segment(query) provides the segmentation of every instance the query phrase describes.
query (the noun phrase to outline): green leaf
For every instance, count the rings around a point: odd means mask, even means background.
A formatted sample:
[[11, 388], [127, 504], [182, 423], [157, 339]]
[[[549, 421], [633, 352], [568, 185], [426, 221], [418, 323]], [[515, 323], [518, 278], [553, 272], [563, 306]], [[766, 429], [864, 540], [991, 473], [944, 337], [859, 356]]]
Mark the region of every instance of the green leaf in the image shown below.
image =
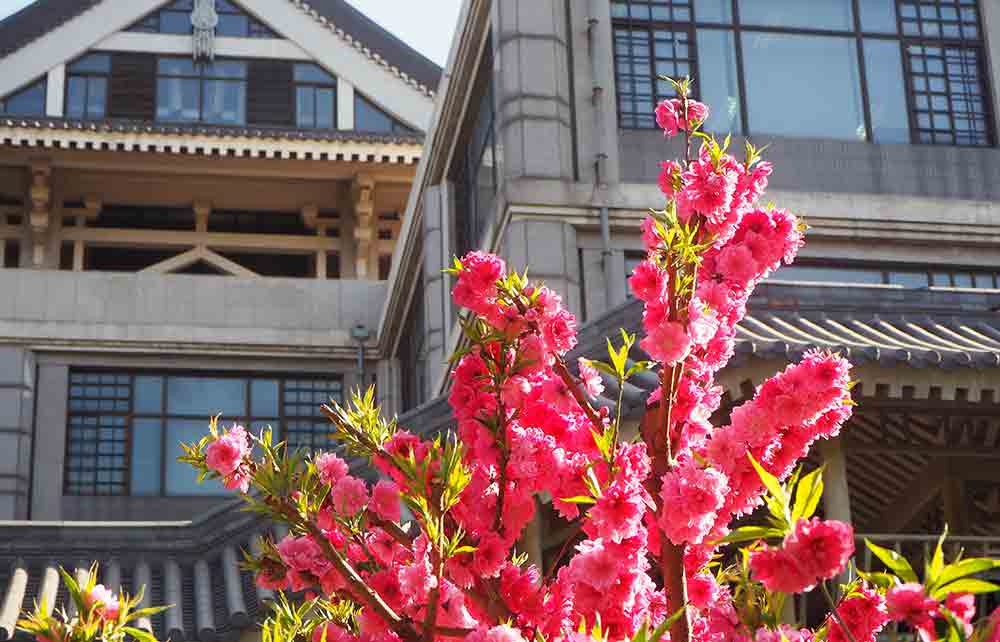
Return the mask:
[[866, 545], [879, 560], [905, 582], [917, 583], [919, 581], [909, 562], [905, 558], [895, 551], [876, 545], [866, 538], [865, 541]]
[[808, 519], [812, 517], [817, 509], [824, 490], [823, 473], [823, 466], [804, 476], [797, 484], [795, 496], [795, 501], [792, 512], [792, 526], [800, 519]]
[[938, 539], [936, 547], [932, 559], [925, 569], [925, 576], [924, 581], [925, 585], [930, 586], [934, 585], [937, 577], [944, 567], [944, 562], [943, 545], [948, 533], [947, 524], [944, 530]]
[[856, 569], [858, 576], [872, 584], [880, 588], [887, 590], [897, 584], [897, 580], [896, 576], [888, 573], [878, 572], [867, 573], [858, 569]]
[[971, 593], [975, 594], [984, 593], [991, 593], [1000, 591], [1000, 585], [985, 581], [973, 578], [966, 578], [952, 582], [945, 586], [940, 587], [930, 595], [935, 599], [943, 599], [953, 593]]
[[734, 543], [764, 539], [784, 537], [785, 532], [780, 529], [758, 526], [745, 526], [737, 529], [717, 542], [720, 544]]
[[158, 642], [153, 634], [145, 630], [134, 627], [123, 627], [122, 631], [134, 638], [139, 642]]
[[669, 629], [682, 617], [686, 616], [686, 607], [682, 607], [663, 622], [653, 631], [649, 639], [649, 642], [660, 642]]
[[[747, 456], [751, 462], [762, 482], [769, 492], [783, 507], [787, 508], [788, 502], [787, 494], [777, 478], [764, 469], [749, 452]], [[784, 514], [780, 513], [774, 516], [784, 519]]]
[[969, 558], [948, 565], [944, 567], [936, 579], [935, 583], [928, 583], [928, 589], [932, 591], [936, 588], [944, 587], [957, 580], [979, 573], [998, 568], [1000, 568], [1000, 561], [984, 558]]
[[568, 498], [561, 498], [560, 501], [567, 503], [573, 504], [584, 505], [589, 505], [596, 504], [596, 500], [592, 497], [588, 496], [575, 496]]

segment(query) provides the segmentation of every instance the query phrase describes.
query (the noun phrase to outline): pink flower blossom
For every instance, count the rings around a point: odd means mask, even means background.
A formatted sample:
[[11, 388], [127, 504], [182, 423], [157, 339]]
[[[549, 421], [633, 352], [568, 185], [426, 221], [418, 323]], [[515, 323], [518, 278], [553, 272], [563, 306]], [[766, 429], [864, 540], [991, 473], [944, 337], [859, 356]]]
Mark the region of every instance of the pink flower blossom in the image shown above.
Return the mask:
[[328, 485], [333, 486], [342, 478], [348, 474], [349, 470], [348, 464], [344, 460], [334, 453], [323, 453], [316, 457], [315, 464], [322, 481]]
[[483, 577], [496, 577], [506, 562], [506, 554], [509, 546], [500, 535], [490, 532], [483, 535], [480, 539], [473, 556], [473, 567], [478, 574]]
[[578, 360], [579, 375], [585, 391], [590, 397], [595, 398], [599, 397], [605, 390], [605, 385], [598, 369], [587, 359], [581, 357]]
[[666, 294], [666, 277], [665, 272], [651, 260], [647, 260], [638, 264], [634, 269], [628, 280], [631, 289], [636, 298], [646, 302], [663, 300]]
[[676, 136], [679, 131], [692, 130], [701, 125], [708, 118], [709, 110], [707, 106], [695, 100], [688, 100], [687, 109], [687, 117], [685, 121], [684, 107], [681, 99], [668, 99], [658, 105], [655, 111], [657, 123], [664, 132], [664, 136], [671, 137]]
[[351, 634], [339, 625], [333, 622], [328, 622], [314, 628], [311, 638], [311, 642], [349, 642], [355, 639]]
[[102, 584], [96, 584], [91, 590], [83, 596], [84, 603], [87, 608], [93, 610], [98, 613], [103, 620], [110, 621], [117, 620], [120, 610], [120, 605], [118, 597], [114, 592], [107, 588]]
[[844, 569], [854, 551], [853, 529], [848, 524], [833, 520], [823, 521], [817, 518], [809, 520], [800, 519], [779, 549], [767, 548], [751, 553], [750, 566], [755, 578], [763, 583], [767, 589], [774, 592], [797, 593], [810, 590], [820, 582], [834, 577]]
[[242, 426], [234, 426], [231, 430], [220, 436], [206, 448], [206, 465], [222, 477], [230, 476], [250, 453], [250, 448], [246, 431]]
[[486, 642], [524, 642], [524, 639], [518, 630], [508, 625], [500, 625], [492, 628], [486, 633], [485, 638]]
[[620, 484], [615, 484], [607, 489], [590, 511], [591, 525], [598, 536], [617, 543], [635, 536], [639, 531], [645, 511], [645, 503], [643, 499], [641, 486], [628, 488]]
[[640, 348], [646, 352], [651, 358], [667, 366], [675, 365], [687, 357], [691, 348], [691, 340], [684, 326], [677, 322], [669, 321], [650, 330], [645, 338], [640, 341]]
[[354, 515], [363, 509], [369, 502], [367, 488], [362, 480], [349, 476], [345, 476], [338, 481], [332, 490], [331, 497], [335, 508], [341, 515]]
[[660, 163], [661, 171], [658, 178], [658, 184], [662, 193], [669, 198], [674, 197], [680, 190], [682, 185], [681, 178], [682, 168], [677, 162], [671, 161]]
[[925, 628], [933, 626], [933, 621], [938, 612], [938, 602], [927, 596], [923, 586], [918, 583], [907, 583], [890, 588], [886, 593], [885, 600], [888, 613], [890, 619], [897, 622], [905, 623], [916, 628]]
[[261, 588], [272, 590], [286, 590], [289, 584], [289, 580], [285, 574], [278, 577], [270, 572], [262, 570], [255, 576], [255, 585]]
[[382, 519], [391, 522], [397, 522], [401, 519], [400, 489], [395, 483], [381, 479], [374, 487], [372, 491], [371, 504], [371, 509]]
[[[836, 610], [840, 620], [844, 622], [851, 633], [855, 642], [875, 642], [877, 634], [881, 631], [889, 620], [885, 600], [876, 590], [863, 585], [855, 590], [857, 594], [842, 601]], [[828, 638], [829, 642], [849, 642], [849, 638], [836, 619], [831, 615], [826, 622], [829, 628]]]
[[662, 477], [661, 497], [663, 502], [663, 510], [660, 516], [660, 526], [668, 538], [675, 544], [698, 544], [702, 542], [716, 519], [716, 512], [721, 508], [727, 487], [726, 476], [716, 469], [700, 467], [693, 459], [686, 459]]

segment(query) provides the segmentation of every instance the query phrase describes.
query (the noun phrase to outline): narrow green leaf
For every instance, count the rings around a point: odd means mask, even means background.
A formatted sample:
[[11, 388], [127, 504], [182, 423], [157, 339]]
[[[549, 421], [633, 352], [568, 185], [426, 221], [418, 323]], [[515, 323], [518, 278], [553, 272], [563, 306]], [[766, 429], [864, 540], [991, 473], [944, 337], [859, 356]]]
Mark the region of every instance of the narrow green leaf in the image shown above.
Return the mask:
[[588, 496], [576, 496], [572, 497], [566, 498], [561, 498], [560, 501], [571, 504], [588, 505], [596, 504], [596, 500], [592, 497]]
[[971, 593], [975, 594], [984, 593], [991, 593], [1000, 591], [1000, 585], [985, 581], [973, 578], [964, 578], [940, 587], [931, 594], [934, 599], [941, 600], [953, 593]]
[[653, 631], [649, 639], [649, 642], [660, 642], [669, 629], [682, 617], [686, 616], [686, 607], [682, 607], [663, 622]]
[[745, 526], [737, 529], [717, 542], [720, 544], [735, 543], [765, 539], [780, 538], [784, 537], [785, 532], [780, 529], [758, 526]]
[[929, 564], [926, 569], [924, 581], [925, 585], [929, 586], [933, 586], [936, 582], [937, 577], [944, 567], [944, 562], [943, 545], [948, 533], [947, 524], [944, 530], [938, 539], [935, 551]]
[[795, 501], [792, 512], [792, 526], [800, 519], [808, 519], [812, 517], [817, 509], [824, 490], [823, 473], [822, 467], [813, 471], [801, 478], [796, 486]]
[[909, 562], [898, 553], [892, 550], [876, 545], [866, 538], [865, 541], [866, 545], [879, 560], [905, 582], [911, 582], [916, 583], [919, 581]]
[[122, 631], [134, 638], [139, 642], [158, 642], [153, 634], [145, 630], [134, 627], [123, 627]]
[[940, 573], [933, 584], [928, 583], [928, 587], [931, 591], [938, 587], [943, 587], [957, 580], [979, 573], [998, 568], [1000, 568], [1000, 561], [984, 558], [969, 558], [945, 566]]
[[787, 506], [788, 502], [787, 496], [778, 479], [763, 468], [749, 452], [747, 455], [761, 480], [764, 485], [773, 497], [780, 501], [783, 505]]

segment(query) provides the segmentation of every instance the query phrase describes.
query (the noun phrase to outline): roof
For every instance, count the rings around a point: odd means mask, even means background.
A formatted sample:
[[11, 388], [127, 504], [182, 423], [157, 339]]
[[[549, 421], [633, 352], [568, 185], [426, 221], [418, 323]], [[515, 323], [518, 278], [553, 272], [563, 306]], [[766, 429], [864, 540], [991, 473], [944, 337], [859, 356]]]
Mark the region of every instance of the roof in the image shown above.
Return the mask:
[[143, 606], [176, 605], [139, 626], [152, 629], [160, 640], [213, 642], [239, 639], [240, 633], [256, 624], [273, 592], [256, 588], [251, 572], [241, 571], [242, 548], [250, 549], [252, 539], [270, 528], [257, 517], [239, 510], [242, 502], [230, 502], [194, 521], [153, 523], [48, 523], [0, 522], [0, 642], [15, 637], [15, 620], [20, 609], [29, 609], [45, 595], [47, 604], [66, 605], [67, 595], [57, 573], [60, 565], [72, 574], [86, 573], [93, 559], [100, 563], [99, 580], [115, 590], [119, 585], [135, 596], [140, 586], [147, 588]]
[[[355, 8], [345, 0], [287, 0], [302, 9], [313, 14], [316, 18], [341, 30], [369, 52], [369, 56], [378, 62], [383, 61], [433, 94], [443, 73], [441, 68]], [[32, 4], [0, 21], [0, 58], [14, 52], [98, 4], [101, 0], [36, 0]]]

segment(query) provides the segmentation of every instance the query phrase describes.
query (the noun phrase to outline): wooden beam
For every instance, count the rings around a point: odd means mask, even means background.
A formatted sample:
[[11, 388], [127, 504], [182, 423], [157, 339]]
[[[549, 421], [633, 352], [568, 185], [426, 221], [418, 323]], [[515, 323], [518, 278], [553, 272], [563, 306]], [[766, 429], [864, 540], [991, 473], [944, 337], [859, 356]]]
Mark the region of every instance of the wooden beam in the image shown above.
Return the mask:
[[852, 454], [863, 456], [868, 455], [905, 454], [932, 457], [943, 457], [967, 459], [995, 460], [1000, 459], [1000, 452], [986, 448], [953, 448], [945, 446], [935, 447], [902, 444], [898, 445], [890, 445], [875, 443], [868, 443], [857, 440], [847, 440], [844, 445], [845, 450]]
[[202, 260], [216, 267], [233, 276], [239, 276], [249, 278], [259, 278], [260, 275], [225, 257], [207, 248], [204, 253]]
[[264, 250], [279, 253], [286, 251], [309, 253], [319, 250], [335, 252], [340, 249], [341, 239], [315, 236], [295, 236], [266, 234], [202, 233], [191, 231], [78, 228], [80, 227], [62, 229], [62, 241], [83, 241], [91, 244], [109, 246], [119, 245], [126, 246], [145, 245], [161, 247], [188, 248], [198, 245], [203, 245], [215, 248]]
[[930, 503], [938, 498], [945, 484], [949, 470], [949, 462], [944, 459], [935, 459], [930, 462], [921, 473], [914, 478], [899, 495], [887, 502], [883, 515], [878, 519], [874, 531], [879, 532], [902, 532], [927, 508]]
[[205, 247], [196, 247], [170, 258], [138, 271], [138, 273], [156, 273], [167, 274], [195, 263], [204, 258], [207, 251]]

